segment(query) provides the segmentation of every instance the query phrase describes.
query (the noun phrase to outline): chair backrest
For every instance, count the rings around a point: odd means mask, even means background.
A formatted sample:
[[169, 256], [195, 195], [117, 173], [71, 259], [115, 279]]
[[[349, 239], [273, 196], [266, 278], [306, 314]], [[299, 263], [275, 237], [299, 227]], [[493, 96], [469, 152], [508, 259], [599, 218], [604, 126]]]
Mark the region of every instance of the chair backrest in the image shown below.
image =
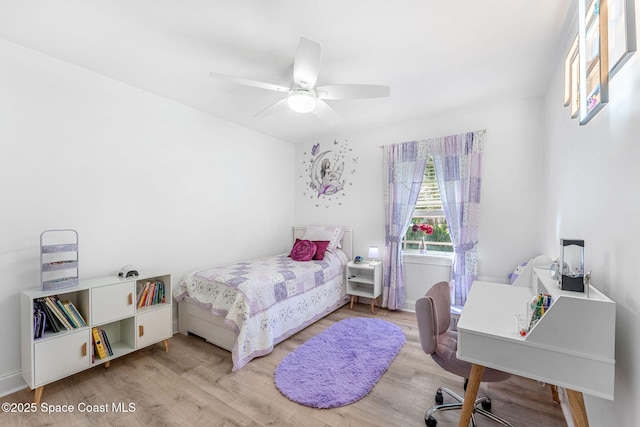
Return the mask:
[[[437, 364], [447, 371], [465, 378], [469, 378], [471, 363], [457, 359], [456, 355], [457, 345], [457, 338], [455, 334], [448, 332], [451, 317], [450, 310], [451, 297], [449, 284], [445, 282], [439, 282], [431, 287], [424, 296], [417, 300], [415, 306], [420, 339], [423, 351], [431, 356]], [[509, 378], [511, 374], [486, 367], [483, 372], [482, 381], [488, 382], [501, 381]]]
[[451, 289], [449, 283], [445, 281], [434, 284], [427, 292], [426, 295], [433, 298], [438, 322], [437, 334], [441, 334], [445, 332], [449, 329], [451, 321]]
[[448, 282], [443, 281], [432, 286], [423, 297], [419, 298], [416, 302], [415, 307], [419, 333], [421, 344], [424, 352], [428, 354], [434, 353], [437, 347], [437, 337], [448, 330], [450, 323], [450, 288]]

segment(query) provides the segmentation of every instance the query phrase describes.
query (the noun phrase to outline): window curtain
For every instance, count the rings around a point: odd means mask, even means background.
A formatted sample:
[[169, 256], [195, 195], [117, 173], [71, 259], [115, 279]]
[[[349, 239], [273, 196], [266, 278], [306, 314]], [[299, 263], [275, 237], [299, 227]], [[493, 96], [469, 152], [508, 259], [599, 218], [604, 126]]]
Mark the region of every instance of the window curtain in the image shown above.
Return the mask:
[[394, 310], [404, 308], [405, 300], [405, 283], [402, 250], [402, 239], [407, 230], [418, 198], [427, 159], [427, 146], [425, 141], [420, 142], [414, 141], [398, 144], [394, 144], [383, 147], [384, 151], [385, 221], [386, 247], [383, 274], [383, 297], [382, 306]]
[[473, 281], [477, 279], [477, 250], [479, 223], [481, 176], [481, 156], [485, 130], [427, 140], [433, 158], [440, 194], [454, 250], [454, 256], [451, 273], [451, 285], [453, 289], [453, 304], [462, 306], [465, 302]]

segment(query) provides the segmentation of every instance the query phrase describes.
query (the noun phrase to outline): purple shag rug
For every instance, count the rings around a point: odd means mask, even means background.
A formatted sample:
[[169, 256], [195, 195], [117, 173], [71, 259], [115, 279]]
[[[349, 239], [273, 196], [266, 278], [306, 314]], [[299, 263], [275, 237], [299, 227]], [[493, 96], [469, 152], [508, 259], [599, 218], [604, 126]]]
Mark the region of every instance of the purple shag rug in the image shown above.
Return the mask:
[[394, 324], [380, 319], [359, 317], [345, 319], [333, 325], [321, 333], [310, 339], [284, 358], [275, 370], [274, 382], [278, 390], [289, 399], [303, 405], [316, 408], [333, 408], [348, 405], [361, 399], [369, 393], [405, 343], [405, 336], [401, 328]]

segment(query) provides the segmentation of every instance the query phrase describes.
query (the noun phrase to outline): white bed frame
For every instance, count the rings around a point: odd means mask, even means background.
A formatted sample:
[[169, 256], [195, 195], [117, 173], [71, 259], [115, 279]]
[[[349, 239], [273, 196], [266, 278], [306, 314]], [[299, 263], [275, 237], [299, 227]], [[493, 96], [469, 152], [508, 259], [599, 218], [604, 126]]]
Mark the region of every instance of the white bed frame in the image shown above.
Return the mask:
[[[236, 342], [236, 335], [224, 322], [224, 316], [215, 315], [208, 311], [201, 308], [188, 297], [178, 303], [178, 310], [179, 332], [184, 335], [194, 334], [219, 347], [231, 351]], [[352, 259], [353, 255], [352, 227], [342, 227], [345, 231], [341, 243], [342, 249], [346, 254], [348, 259]], [[301, 238], [305, 230], [305, 226], [293, 226], [293, 242], [297, 238]], [[347, 280], [343, 280], [344, 287]]]

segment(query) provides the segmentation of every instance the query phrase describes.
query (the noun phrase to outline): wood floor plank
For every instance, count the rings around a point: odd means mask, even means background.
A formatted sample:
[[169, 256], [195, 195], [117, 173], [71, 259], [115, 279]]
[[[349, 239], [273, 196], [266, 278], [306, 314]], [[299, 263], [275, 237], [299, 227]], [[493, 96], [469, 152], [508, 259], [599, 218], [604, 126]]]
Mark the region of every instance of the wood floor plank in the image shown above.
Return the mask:
[[[353, 309], [345, 306], [276, 346], [270, 354], [252, 361], [238, 372], [231, 372], [231, 354], [194, 336], [186, 337], [178, 334], [169, 340], [169, 353], [158, 344], [112, 361], [110, 369], [99, 366], [44, 387], [42, 403], [46, 405], [72, 405], [75, 409], [74, 413], [0, 413], [0, 426], [15, 426], [172, 426], [257, 427], [266, 425], [287, 427], [424, 426], [424, 413], [434, 402], [435, 391], [440, 386], [446, 386], [462, 394], [462, 379], [442, 370], [421, 348], [414, 313], [376, 309], [373, 315], [366, 304], [356, 304]], [[289, 400], [278, 391], [272, 381], [275, 368], [285, 356], [311, 338], [342, 319], [354, 316], [375, 317], [390, 321], [401, 327], [407, 338], [405, 345], [369, 395], [351, 405], [333, 409], [316, 409], [303, 406]], [[480, 385], [480, 393], [491, 395], [494, 413], [507, 418], [517, 427], [537, 426], [553, 427], [566, 425], [559, 405], [552, 402], [550, 388], [530, 379], [514, 377], [504, 382]], [[4, 403], [32, 403], [33, 392], [24, 390], [1, 398]], [[438, 427], [457, 425], [458, 411], [437, 414]], [[108, 405], [108, 412], [78, 412], [80, 405]], [[494, 426], [493, 422], [477, 417], [479, 427]], [[135, 411], [119, 412], [114, 409], [128, 407], [131, 402]]]

